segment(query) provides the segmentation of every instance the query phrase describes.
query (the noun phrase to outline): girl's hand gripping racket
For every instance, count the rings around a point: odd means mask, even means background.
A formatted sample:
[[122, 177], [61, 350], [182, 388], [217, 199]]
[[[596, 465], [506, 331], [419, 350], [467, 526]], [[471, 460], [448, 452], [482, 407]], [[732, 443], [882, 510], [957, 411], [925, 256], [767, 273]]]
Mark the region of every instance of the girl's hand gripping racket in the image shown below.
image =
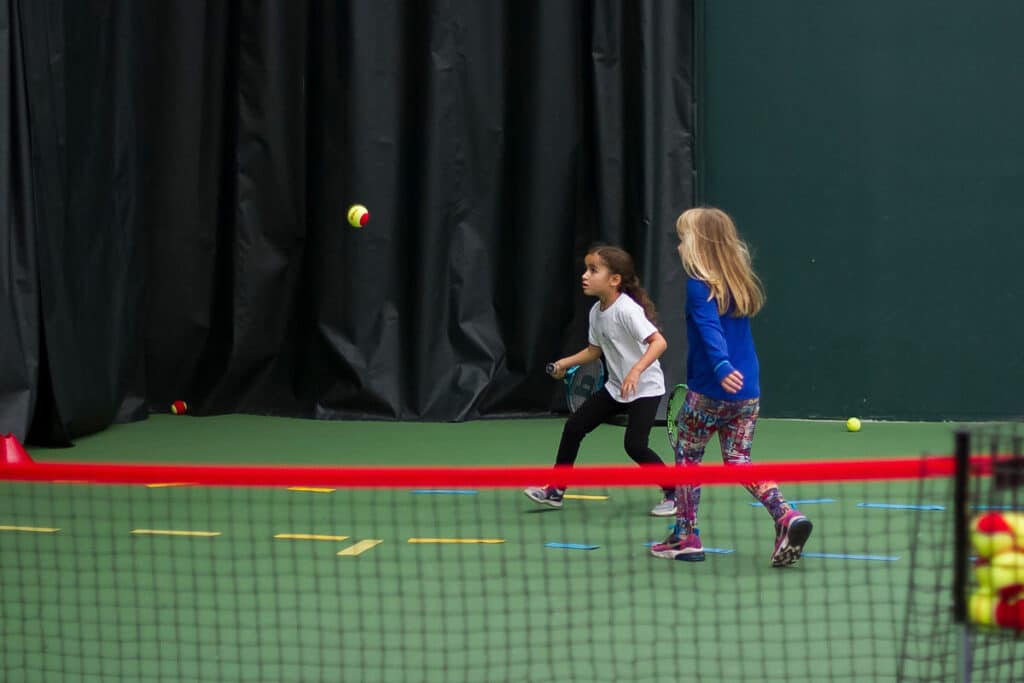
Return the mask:
[[[604, 365], [599, 359], [580, 365], [575, 365], [566, 370], [563, 380], [567, 405], [571, 413], [575, 413], [582, 404], [592, 395], [603, 388], [605, 382]], [[548, 363], [545, 368], [546, 372], [550, 375], [555, 375], [555, 363]]]

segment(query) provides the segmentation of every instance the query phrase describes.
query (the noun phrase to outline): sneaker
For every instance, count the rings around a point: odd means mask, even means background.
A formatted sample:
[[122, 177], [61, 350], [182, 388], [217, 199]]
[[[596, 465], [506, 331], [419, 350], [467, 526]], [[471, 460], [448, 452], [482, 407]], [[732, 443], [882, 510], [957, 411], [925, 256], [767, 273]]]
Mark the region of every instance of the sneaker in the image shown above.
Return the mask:
[[542, 487], [529, 487], [524, 490], [524, 494], [536, 503], [549, 506], [555, 508], [561, 508], [563, 504], [563, 500], [564, 490], [549, 486]]
[[671, 517], [676, 515], [676, 507], [675, 498], [666, 496], [663, 500], [651, 509], [649, 515], [657, 517]]
[[692, 533], [684, 538], [680, 538], [674, 533], [670, 534], [664, 542], [655, 544], [650, 549], [651, 554], [656, 557], [666, 559], [673, 559], [683, 561], [703, 561], [705, 558], [701, 541], [699, 535], [699, 531], [695, 529]]
[[811, 533], [813, 525], [804, 515], [794, 508], [786, 513], [776, 524], [776, 539], [774, 548], [771, 558], [771, 566], [776, 567], [791, 566], [799, 560], [804, 546]]

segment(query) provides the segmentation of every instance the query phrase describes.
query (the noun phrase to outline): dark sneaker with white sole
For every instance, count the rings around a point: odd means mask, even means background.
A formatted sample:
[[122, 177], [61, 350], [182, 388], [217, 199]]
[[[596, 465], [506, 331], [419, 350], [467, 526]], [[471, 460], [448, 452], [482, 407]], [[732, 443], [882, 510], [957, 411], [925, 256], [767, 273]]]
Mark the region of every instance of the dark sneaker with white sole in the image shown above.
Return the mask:
[[542, 487], [529, 487], [524, 490], [524, 494], [536, 503], [554, 508], [561, 508], [563, 504], [563, 500], [564, 490], [549, 486]]

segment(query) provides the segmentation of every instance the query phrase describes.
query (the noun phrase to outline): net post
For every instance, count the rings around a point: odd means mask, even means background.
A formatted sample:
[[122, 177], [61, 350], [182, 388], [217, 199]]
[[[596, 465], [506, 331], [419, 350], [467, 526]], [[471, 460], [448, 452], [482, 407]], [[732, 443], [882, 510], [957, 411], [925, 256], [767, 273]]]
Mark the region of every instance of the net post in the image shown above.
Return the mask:
[[968, 570], [968, 503], [970, 452], [970, 433], [965, 428], [955, 431], [955, 444], [954, 453], [955, 465], [954, 498], [953, 589], [953, 620], [960, 635], [960, 653], [958, 665], [958, 680], [962, 683], [970, 682], [971, 675], [971, 648], [967, 609], [966, 591]]

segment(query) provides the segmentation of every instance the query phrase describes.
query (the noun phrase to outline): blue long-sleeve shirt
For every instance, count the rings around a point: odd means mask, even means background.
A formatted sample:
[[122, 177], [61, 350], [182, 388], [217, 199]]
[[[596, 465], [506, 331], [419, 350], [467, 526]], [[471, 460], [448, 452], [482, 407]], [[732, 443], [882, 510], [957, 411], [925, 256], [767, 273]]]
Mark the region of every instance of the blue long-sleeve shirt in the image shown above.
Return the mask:
[[[717, 301], [709, 300], [710, 289], [704, 281], [690, 277], [687, 281], [686, 318], [688, 350], [687, 357], [687, 384], [690, 389], [718, 400], [736, 401], [760, 397], [759, 363], [754, 344], [748, 317], [732, 317], [732, 310], [720, 316], [717, 309]], [[734, 370], [739, 370], [744, 376], [742, 389], [733, 395], [725, 391], [719, 382]]]

